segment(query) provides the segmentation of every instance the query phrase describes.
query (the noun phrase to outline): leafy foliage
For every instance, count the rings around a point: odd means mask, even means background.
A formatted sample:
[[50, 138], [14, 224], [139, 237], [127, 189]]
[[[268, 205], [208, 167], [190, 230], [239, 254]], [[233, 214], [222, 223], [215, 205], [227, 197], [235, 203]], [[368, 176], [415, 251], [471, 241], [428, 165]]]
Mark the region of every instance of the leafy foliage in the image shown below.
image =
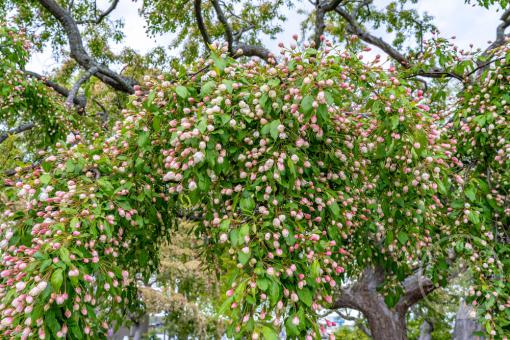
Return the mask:
[[[474, 266], [483, 263], [478, 289], [496, 295], [485, 303], [485, 295], [473, 295], [496, 320], [503, 318], [508, 309], [492, 308], [504, 304], [506, 296], [500, 261], [488, 258], [483, 246], [494, 238], [484, 228], [487, 213], [464, 207], [470, 197], [458, 172], [464, 169], [455, 156], [457, 141], [442, 127], [447, 116], [430, 112], [426, 97], [391, 69], [361, 62], [355, 54], [328, 47], [325, 51], [289, 49], [280, 64], [239, 63], [214, 53], [208, 73], [190, 80], [183, 69], [178, 83], [147, 77], [108, 138], [78, 139], [59, 145], [54, 155], [47, 154], [40, 168], [20, 178], [15, 187], [5, 190], [11, 199], [3, 215], [2, 272], [2, 334], [8, 336], [19, 333], [64, 335], [69, 331], [79, 337], [98, 337], [109, 328], [106, 321], [121, 317], [127, 303], [136, 301], [136, 280], [147, 281], [157, 269], [159, 248], [180, 216], [201, 215], [196, 232], [207, 241], [203, 249], [210, 264], [230, 271], [230, 281], [220, 313], [229, 315], [228, 335], [238, 337], [257, 333], [274, 339], [283, 326], [290, 337], [319, 336], [314, 312], [332, 303], [334, 288], [348, 278], [353, 280], [365, 266], [380, 265], [393, 274], [382, 288], [388, 305], [393, 305], [403, 291], [400, 284], [419, 261], [437, 284], [444, 285], [448, 270], [449, 249], [433, 247], [433, 243], [447, 235], [469, 232], [481, 241], [458, 251], [459, 256], [471, 257]], [[504, 331], [505, 324], [490, 322], [486, 330]], [[499, 185], [506, 188], [509, 183], [496, 176]]]

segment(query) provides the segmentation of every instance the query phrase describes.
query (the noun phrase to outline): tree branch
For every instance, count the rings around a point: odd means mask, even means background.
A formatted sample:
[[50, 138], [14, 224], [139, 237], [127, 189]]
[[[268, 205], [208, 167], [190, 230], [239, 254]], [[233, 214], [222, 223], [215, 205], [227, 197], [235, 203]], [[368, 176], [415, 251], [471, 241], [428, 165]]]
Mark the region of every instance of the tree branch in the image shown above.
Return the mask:
[[[30, 71], [25, 70], [24, 73], [33, 78], [37, 79], [47, 86], [68, 99], [70, 91], [66, 88], [50, 80], [46, 77], [37, 73]], [[86, 98], [83, 96], [76, 96], [76, 94], [73, 98], [73, 102], [79, 109], [84, 110], [86, 106]]]
[[422, 299], [436, 289], [436, 287], [432, 281], [428, 278], [423, 276], [423, 270], [420, 268], [416, 273], [406, 278], [403, 283], [405, 293], [401, 298], [397, 304], [395, 308], [398, 310], [407, 311], [407, 309]]
[[405, 67], [408, 67], [409, 65], [407, 58], [389, 44], [382, 39], [371, 34], [365, 31], [357, 21], [344, 9], [340, 7], [336, 7], [335, 10], [339, 15], [347, 21], [354, 34], [364, 41], [368, 43], [378, 47], [399, 63]]
[[[388, 43], [381, 38], [375, 36], [365, 30], [346, 10], [339, 6], [334, 9], [339, 15], [347, 21], [352, 32], [362, 40], [370, 44], [378, 47], [405, 68], [409, 68], [412, 66], [408, 59], [401, 53]], [[421, 76], [431, 78], [454, 78], [460, 81], [464, 81], [464, 76], [455, 73], [435, 68], [429, 71], [420, 71], [410, 77]]]
[[224, 14], [218, 1], [219, 0], [212, 0], [212, 3], [218, 17], [218, 19], [222, 24], [224, 28], [225, 32], [226, 39], [228, 43], [228, 48], [230, 55], [234, 56], [234, 48], [233, 44], [234, 44], [233, 32], [231, 27], [227, 19]]
[[80, 66], [86, 69], [90, 69], [94, 66], [98, 68], [98, 73], [95, 75], [102, 81], [117, 90], [131, 94], [135, 92], [133, 88], [134, 82], [131, 80], [123, 77], [105, 67], [100, 65], [88, 55], [84, 47], [82, 38], [77, 24], [69, 12], [63, 8], [54, 0], [38, 0], [38, 2], [58, 20], [62, 26], [67, 36], [70, 49], [70, 54], [73, 59], [75, 59]]
[[315, 17], [316, 15], [315, 26], [315, 33], [314, 38], [315, 48], [319, 48], [321, 44], [321, 38], [324, 33], [325, 27], [325, 17], [326, 13], [335, 10], [336, 7], [340, 5], [343, 0], [337, 0], [325, 1], [317, 0], [315, 4], [316, 10]]
[[0, 144], [4, 142], [10, 135], [17, 134], [27, 131], [35, 127], [35, 124], [31, 122], [20, 125], [19, 127], [18, 127], [5, 132], [1, 134], [0, 135]]
[[79, 25], [82, 24], [100, 24], [117, 6], [119, 2], [119, 0], [115, 0], [111, 3], [110, 7], [103, 12], [99, 14], [99, 16], [98, 17], [96, 12], [96, 19], [94, 20], [89, 20], [79, 21], [75, 22]]
[[210, 50], [209, 46], [211, 43], [210, 37], [209, 36], [203, 19], [201, 6], [202, 2], [201, 0], [194, 0], [194, 10], [195, 16], [197, 23], [197, 25], [204, 41], [207, 50]]
[[501, 22], [498, 26], [496, 30], [496, 40], [485, 50], [484, 55], [486, 55], [492, 50], [505, 44], [506, 40], [509, 36], [505, 34], [505, 30], [510, 26], [510, 8], [506, 9], [500, 18]]
[[241, 43], [236, 46], [236, 50], [240, 49], [244, 52], [243, 53], [242, 55], [247, 56], [256, 56], [267, 61], [271, 56], [271, 52], [266, 48], [262, 46], [252, 45], [250, 45]]
[[89, 70], [87, 70], [83, 76], [78, 79], [78, 80], [73, 86], [67, 97], [66, 104], [69, 106], [73, 105], [74, 99], [78, 93], [79, 90], [83, 83], [85, 82], [93, 75], [97, 72], [98, 68], [94, 66]]

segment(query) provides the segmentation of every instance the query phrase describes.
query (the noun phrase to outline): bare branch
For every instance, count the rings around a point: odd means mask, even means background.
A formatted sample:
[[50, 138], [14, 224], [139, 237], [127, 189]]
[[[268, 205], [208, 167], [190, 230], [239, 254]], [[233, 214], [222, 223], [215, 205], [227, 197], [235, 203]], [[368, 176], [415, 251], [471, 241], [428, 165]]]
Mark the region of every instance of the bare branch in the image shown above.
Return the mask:
[[207, 50], [210, 50], [209, 46], [211, 43], [211, 41], [206, 29], [202, 14], [202, 10], [201, 6], [202, 2], [201, 0], [194, 0], [194, 8], [195, 16], [197, 23], [197, 25], [204, 41]]
[[321, 44], [321, 38], [324, 32], [325, 28], [325, 17], [326, 13], [335, 10], [336, 6], [337, 8], [343, 0], [333, 0], [324, 2], [320, 0], [317, 0], [315, 4], [316, 10], [315, 17], [316, 15], [315, 26], [315, 33], [314, 38], [315, 48], [319, 48]]
[[87, 70], [83, 76], [78, 79], [78, 80], [73, 86], [67, 97], [66, 104], [69, 106], [73, 105], [74, 99], [78, 93], [79, 90], [83, 83], [84, 83], [93, 75], [97, 72], [98, 68], [94, 66], [89, 70]]
[[267, 61], [271, 56], [272, 55], [270, 51], [266, 48], [262, 46], [243, 44], [241, 43], [236, 46], [236, 50], [240, 49], [240, 50], [244, 51], [242, 55], [247, 56], [256, 56]]
[[485, 50], [484, 55], [486, 55], [491, 51], [496, 48], [501, 46], [504, 45], [509, 36], [505, 34], [505, 30], [510, 26], [510, 8], [506, 9], [500, 18], [501, 22], [502, 21], [498, 26], [496, 30], [496, 40]]
[[234, 55], [234, 48], [233, 44], [234, 44], [233, 32], [231, 27], [227, 20], [219, 3], [218, 0], [212, 0], [212, 3], [218, 17], [218, 19], [222, 24], [224, 28], [225, 32], [226, 39], [228, 43], [228, 48], [230, 55]]
[[[349, 25], [349, 29], [362, 40], [370, 44], [378, 47], [405, 68], [409, 68], [412, 66], [407, 58], [392, 46], [381, 38], [375, 36], [365, 30], [346, 10], [339, 6], [334, 9], [340, 16], [346, 20]], [[454, 78], [460, 81], [464, 81], [464, 76], [455, 73], [435, 68], [429, 71], [420, 71], [409, 77], [414, 77], [419, 76], [431, 78]]]
[[27, 131], [35, 127], [35, 124], [31, 122], [20, 125], [19, 127], [18, 127], [5, 132], [1, 134], [0, 135], [0, 143], [3, 143], [10, 135], [17, 134]]
[[405, 311], [419, 301], [425, 297], [437, 288], [431, 280], [423, 275], [423, 270], [420, 268], [417, 272], [410, 276], [405, 279], [403, 283], [405, 293], [397, 304], [395, 308], [399, 310]]
[[75, 22], [80, 25], [81, 24], [100, 24], [117, 6], [119, 2], [119, 0], [115, 0], [111, 3], [110, 7], [103, 12], [99, 14], [99, 16], [98, 17], [96, 12], [96, 18], [93, 20], [89, 20], [79, 21]]
[[382, 39], [371, 34], [363, 29], [361, 25], [344, 9], [340, 7], [336, 7], [335, 11], [347, 21], [354, 34], [364, 41], [378, 47], [403, 66], [408, 67], [409, 65], [407, 58], [389, 44]]

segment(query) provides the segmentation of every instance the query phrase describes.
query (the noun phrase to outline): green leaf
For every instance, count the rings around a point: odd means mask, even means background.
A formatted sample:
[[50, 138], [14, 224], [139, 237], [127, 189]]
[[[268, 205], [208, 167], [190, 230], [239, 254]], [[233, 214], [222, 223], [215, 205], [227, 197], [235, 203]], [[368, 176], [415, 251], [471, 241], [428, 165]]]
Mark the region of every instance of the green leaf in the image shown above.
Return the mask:
[[399, 241], [402, 245], [405, 245], [409, 239], [408, 234], [406, 232], [402, 231], [400, 231], [397, 236], [397, 237]]
[[256, 282], [257, 286], [260, 290], [265, 291], [269, 288], [270, 280], [269, 280], [265, 278], [258, 278]]
[[58, 292], [63, 282], [63, 270], [59, 268], [60, 269], [57, 269], [52, 273], [50, 281], [52, 288], [53, 286], [54, 291]]
[[41, 183], [44, 184], [48, 184], [51, 180], [51, 176], [48, 174], [44, 174], [39, 178]]
[[187, 99], [189, 97], [189, 93], [186, 87], [182, 86], [177, 86], [175, 90], [178, 96], [184, 99]]
[[281, 123], [279, 119], [275, 120], [274, 120], [269, 124], [270, 126], [269, 128], [272, 138], [276, 140], [277, 139], [279, 134], [278, 127]]
[[209, 94], [213, 91], [216, 86], [216, 83], [213, 81], [209, 81], [202, 85], [201, 92], [200, 90], [201, 95], [205, 96]]
[[311, 95], [308, 95], [304, 97], [301, 102], [301, 111], [304, 113], [308, 113], [312, 111], [313, 107], [313, 103], [314, 99]]
[[333, 213], [334, 217], [339, 217], [340, 213], [340, 209], [337, 203], [338, 202], [333, 202], [329, 207], [330, 211]]
[[278, 340], [279, 338], [277, 333], [273, 329], [273, 328], [267, 326], [263, 326], [262, 329], [262, 333], [265, 340]]
[[470, 187], [466, 188], [464, 192], [467, 197], [470, 199], [468, 200], [475, 201], [476, 199], [476, 195], [475, 188], [472, 186], [468, 186]]
[[313, 297], [312, 293], [309, 288], [302, 288], [304, 289], [299, 289], [297, 290], [297, 294], [300, 300], [304, 302], [308, 307], [311, 307], [313, 301]]
[[60, 253], [60, 257], [65, 264], [69, 266], [73, 265], [72, 264], [70, 258], [70, 254], [68, 249], [64, 247], [61, 247], [59, 251]]
[[244, 265], [249, 261], [251, 254], [250, 252], [246, 253], [245, 253], [241, 251], [239, 252], [238, 253], [238, 258], [240, 263]]

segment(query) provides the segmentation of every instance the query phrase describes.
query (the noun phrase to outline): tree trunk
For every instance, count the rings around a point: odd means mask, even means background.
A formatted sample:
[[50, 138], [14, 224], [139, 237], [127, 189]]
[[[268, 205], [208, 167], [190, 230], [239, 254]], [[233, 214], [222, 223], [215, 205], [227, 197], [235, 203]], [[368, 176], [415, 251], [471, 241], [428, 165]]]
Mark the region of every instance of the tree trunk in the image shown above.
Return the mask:
[[377, 306], [377, 302], [371, 309], [364, 314], [367, 319], [373, 340], [407, 340], [407, 333], [405, 316], [395, 311], [389, 309], [385, 306]]
[[481, 326], [476, 319], [476, 315], [474, 315], [474, 311], [472, 307], [468, 305], [463, 301], [461, 301], [456, 315], [455, 326], [453, 334], [453, 340], [481, 340], [485, 338], [473, 335], [473, 333], [481, 330]]
[[418, 340], [432, 340], [432, 336], [431, 334], [433, 330], [433, 325], [429, 322], [426, 320], [424, 320], [420, 327], [420, 335]]
[[406, 314], [408, 309], [436, 288], [429, 279], [423, 276], [421, 270], [406, 278], [403, 283], [404, 289], [404, 293], [393, 308], [389, 308], [385, 302], [384, 296], [377, 290], [385, 281], [385, 270], [381, 267], [370, 267], [365, 269], [359, 279], [350, 286], [340, 289], [339, 293], [332, 307], [333, 309], [344, 308], [348, 308], [358, 310], [364, 315], [368, 322], [371, 334], [374, 340], [407, 340]]

